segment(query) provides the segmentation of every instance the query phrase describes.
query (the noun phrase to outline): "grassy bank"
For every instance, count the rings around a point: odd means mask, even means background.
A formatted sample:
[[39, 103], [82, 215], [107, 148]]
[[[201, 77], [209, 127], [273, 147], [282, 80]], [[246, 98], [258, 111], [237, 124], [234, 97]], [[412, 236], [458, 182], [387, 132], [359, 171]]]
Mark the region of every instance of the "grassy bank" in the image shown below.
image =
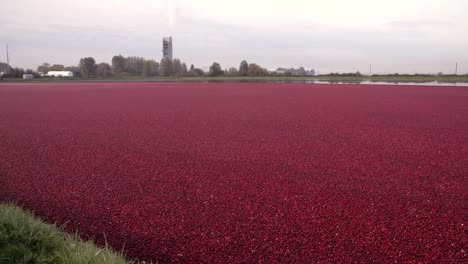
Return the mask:
[[439, 76], [399, 75], [367, 76], [325, 76], [303, 77], [286, 77], [282, 76], [252, 77], [134, 77], [120, 78], [116, 77], [102, 78], [38, 78], [30, 80], [14, 79], [0, 79], [0, 82], [43, 82], [51, 83], [74, 82], [274, 82], [297, 83], [330, 82], [347, 82], [351, 83], [370, 82], [412, 83], [413, 82], [419, 83], [428, 82], [439, 82], [454, 83], [461, 82], [468, 83], [468, 75], [459, 75], [455, 76], [451, 75]]
[[120, 255], [113, 252], [107, 248], [99, 248], [92, 242], [80, 240], [77, 236], [64, 233], [60, 229], [53, 225], [46, 224], [31, 214], [11, 204], [0, 204], [0, 264], [23, 263], [64, 263], [79, 264], [84, 263], [91, 264], [95, 263], [100, 264], [114, 263], [121, 264], [128, 263]]

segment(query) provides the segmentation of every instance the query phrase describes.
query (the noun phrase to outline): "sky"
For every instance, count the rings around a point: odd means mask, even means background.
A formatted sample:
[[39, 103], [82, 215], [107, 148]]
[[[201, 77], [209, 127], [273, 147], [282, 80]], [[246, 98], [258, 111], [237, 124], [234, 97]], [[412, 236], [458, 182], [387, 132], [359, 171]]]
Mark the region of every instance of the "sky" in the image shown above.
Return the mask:
[[[290, 0], [286, 1], [250, 0], [224, 1], [220, 0], [36, 0], [3, 1], [0, 7], [0, 46], [5, 47], [8, 43], [10, 52], [10, 62], [12, 66], [36, 69], [38, 65], [47, 62], [51, 64], [77, 65], [80, 58], [91, 56], [98, 62], [110, 62], [113, 55], [138, 56], [160, 60], [162, 56], [162, 37], [172, 35], [174, 44], [174, 57], [206, 70], [216, 60], [223, 68], [238, 67], [243, 59], [272, 70], [281, 67], [302, 67], [323, 73], [334, 72], [369, 72], [369, 65], [372, 64], [372, 73], [453, 73], [458, 61], [458, 73], [468, 73], [468, 0]], [[3, 47], [0, 53], [0, 61], [7, 61]]]

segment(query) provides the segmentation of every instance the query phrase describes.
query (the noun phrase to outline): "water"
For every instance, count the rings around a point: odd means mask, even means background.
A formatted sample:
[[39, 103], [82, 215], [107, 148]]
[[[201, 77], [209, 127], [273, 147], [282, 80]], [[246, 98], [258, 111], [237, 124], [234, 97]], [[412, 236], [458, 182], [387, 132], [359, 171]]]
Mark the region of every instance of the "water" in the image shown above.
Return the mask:
[[440, 82], [436, 81], [430, 82], [385, 82], [381, 81], [377, 82], [369, 81], [360, 81], [362, 82], [356, 81], [357, 82], [349, 81], [347, 82], [345, 81], [336, 82], [324, 81], [308, 80], [303, 82], [303, 83], [324, 84], [350, 84], [371, 85], [393, 85], [424, 86], [450, 86], [452, 87], [457, 86], [464, 87], [468, 87], [468, 82]]
[[346, 84], [369, 85], [392, 85], [423, 86], [449, 86], [453, 87], [457, 86], [464, 87], [468, 87], [468, 82], [440, 82], [436, 81], [430, 82], [388, 82], [380, 81], [376, 82], [370, 81], [330, 81], [308, 80], [296, 80], [278, 81], [272, 80], [274, 81], [267, 81], [265, 82], [280, 83], [295, 83], [318, 84]]

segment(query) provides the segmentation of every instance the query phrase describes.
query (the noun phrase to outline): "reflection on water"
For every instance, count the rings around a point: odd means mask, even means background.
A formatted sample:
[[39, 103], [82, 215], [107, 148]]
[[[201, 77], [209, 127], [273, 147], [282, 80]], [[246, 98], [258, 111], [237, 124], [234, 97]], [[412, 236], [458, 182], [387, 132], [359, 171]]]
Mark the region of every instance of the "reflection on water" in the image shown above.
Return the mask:
[[[347, 84], [370, 85], [407, 85], [430, 86], [457, 86], [468, 87], [468, 82], [440, 82], [436, 81], [430, 82], [405, 82], [397, 81], [393, 82], [375, 81], [322, 81], [310, 79], [308, 80], [294, 80], [268, 81], [266, 82], [279, 83], [295, 83], [318, 84]], [[247, 82], [252, 82], [250, 81], [244, 81]]]
[[468, 88], [468, 83], [464, 82], [440, 82], [436, 81], [430, 82], [379, 82], [365, 81], [360, 83], [360, 84], [383, 85], [412, 85], [431, 86], [467, 86]]

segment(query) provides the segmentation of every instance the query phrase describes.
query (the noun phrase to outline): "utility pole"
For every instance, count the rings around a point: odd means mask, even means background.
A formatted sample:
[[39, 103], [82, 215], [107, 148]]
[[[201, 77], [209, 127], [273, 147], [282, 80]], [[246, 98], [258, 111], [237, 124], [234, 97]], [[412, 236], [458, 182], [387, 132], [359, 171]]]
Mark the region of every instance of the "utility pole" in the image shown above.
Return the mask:
[[457, 75], [458, 66], [458, 62], [456, 62], [455, 69], [455, 75]]
[[372, 76], [372, 64], [370, 64], [369, 67], [369, 76]]
[[9, 56], [8, 43], [6, 46], [6, 52], [7, 66], [6, 73], [9, 73], [9, 67], [10, 69], [9, 62]]

